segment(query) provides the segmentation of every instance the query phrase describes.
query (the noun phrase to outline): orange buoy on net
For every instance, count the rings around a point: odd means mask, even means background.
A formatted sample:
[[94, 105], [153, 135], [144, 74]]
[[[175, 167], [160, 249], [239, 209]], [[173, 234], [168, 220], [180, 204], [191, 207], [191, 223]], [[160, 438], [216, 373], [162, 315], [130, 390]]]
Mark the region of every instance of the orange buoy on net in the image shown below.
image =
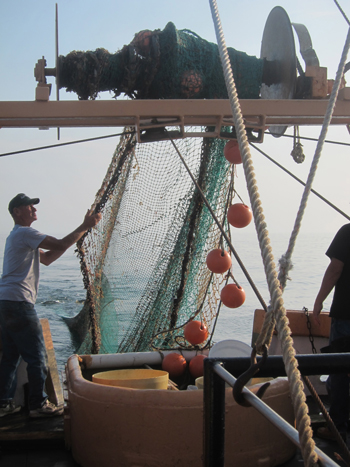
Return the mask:
[[241, 306], [245, 301], [245, 296], [246, 298], [245, 292], [243, 288], [238, 286], [234, 283], [235, 284], [227, 284], [221, 291], [220, 297], [223, 304], [229, 308], [237, 308]]
[[206, 259], [206, 263], [209, 270], [214, 273], [222, 274], [230, 269], [232, 262], [230, 255], [228, 252], [219, 248], [213, 250], [209, 252]]
[[251, 210], [248, 206], [243, 203], [238, 203], [231, 205], [227, 212], [227, 219], [230, 224], [234, 227], [239, 228], [243, 228], [247, 226], [251, 222], [253, 215]]
[[174, 352], [174, 353], [167, 354], [164, 358], [162, 362], [162, 370], [168, 372], [170, 377], [172, 378], [181, 376], [184, 372], [186, 368], [187, 364], [186, 359], [180, 354]]
[[195, 379], [199, 377], [203, 376], [204, 370], [204, 359], [207, 357], [204, 355], [197, 355], [191, 359], [189, 363], [189, 369], [191, 374]]
[[241, 164], [242, 162], [241, 154], [239, 148], [239, 146], [237, 140], [231, 140], [226, 143], [226, 144], [224, 148], [224, 156], [230, 163], [237, 164]]
[[201, 344], [203, 342], [207, 339], [209, 333], [207, 327], [200, 321], [190, 321], [185, 325], [184, 330], [184, 336], [185, 338], [190, 344], [195, 345]]

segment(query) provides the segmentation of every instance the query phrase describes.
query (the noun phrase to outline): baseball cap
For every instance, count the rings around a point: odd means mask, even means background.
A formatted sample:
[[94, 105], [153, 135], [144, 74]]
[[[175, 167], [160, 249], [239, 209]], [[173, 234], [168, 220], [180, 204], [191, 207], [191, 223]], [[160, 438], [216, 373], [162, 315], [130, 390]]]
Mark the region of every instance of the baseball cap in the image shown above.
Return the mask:
[[14, 208], [22, 206], [34, 205], [39, 203], [41, 199], [37, 198], [30, 198], [23, 193], [19, 193], [11, 200], [8, 206], [8, 209], [11, 215], [13, 212]]

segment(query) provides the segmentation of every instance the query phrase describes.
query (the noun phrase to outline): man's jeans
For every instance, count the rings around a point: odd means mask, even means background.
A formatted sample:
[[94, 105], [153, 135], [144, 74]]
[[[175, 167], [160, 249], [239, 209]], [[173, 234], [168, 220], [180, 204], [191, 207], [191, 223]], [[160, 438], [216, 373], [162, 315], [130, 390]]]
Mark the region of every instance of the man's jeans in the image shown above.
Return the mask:
[[47, 375], [47, 358], [42, 329], [39, 319], [33, 305], [27, 302], [20, 302], [0, 300], [0, 323], [3, 351], [3, 355], [0, 364], [0, 405], [4, 405], [13, 398], [16, 390], [16, 372], [21, 356], [27, 364], [27, 370], [29, 386], [29, 410], [41, 407], [47, 398], [47, 396], [44, 391], [44, 387]]
[[[349, 415], [349, 377], [347, 373], [343, 374], [334, 374], [330, 375], [327, 381], [327, 387], [330, 393], [330, 408], [329, 413], [338, 431], [343, 434], [347, 432]], [[344, 320], [332, 318], [330, 336], [330, 343], [339, 338], [347, 336], [350, 336], [350, 320]]]

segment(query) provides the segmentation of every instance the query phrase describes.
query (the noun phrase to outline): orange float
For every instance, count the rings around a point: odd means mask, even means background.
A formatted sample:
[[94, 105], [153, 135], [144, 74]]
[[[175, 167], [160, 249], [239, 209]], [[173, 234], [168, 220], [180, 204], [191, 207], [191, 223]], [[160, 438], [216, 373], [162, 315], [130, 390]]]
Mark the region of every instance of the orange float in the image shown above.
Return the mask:
[[241, 306], [245, 301], [245, 293], [244, 289], [236, 284], [227, 284], [221, 291], [220, 297], [223, 304], [229, 308], [237, 308]]
[[231, 205], [227, 212], [227, 219], [230, 224], [234, 227], [239, 228], [243, 228], [247, 226], [251, 222], [253, 215], [251, 210], [248, 206], [243, 203], [238, 203]]
[[237, 164], [241, 164], [242, 160], [239, 148], [238, 142], [235, 140], [231, 140], [226, 143], [226, 144], [224, 148], [224, 156], [230, 163]]
[[190, 361], [189, 366], [189, 370], [191, 374], [195, 379], [199, 377], [203, 376], [204, 370], [204, 359], [207, 357], [204, 355], [197, 355], [191, 360]]
[[200, 321], [198, 321], [194, 320], [187, 323], [184, 328], [184, 336], [185, 338], [190, 344], [195, 345], [201, 344], [203, 342], [207, 339], [209, 333], [207, 327]]
[[180, 354], [174, 352], [174, 353], [167, 354], [164, 358], [162, 362], [162, 367], [163, 371], [167, 371], [172, 379], [181, 376], [184, 372], [186, 368], [187, 364], [186, 359]]
[[214, 273], [222, 274], [231, 268], [232, 262], [230, 255], [227, 251], [223, 251], [223, 250], [219, 248], [211, 251], [207, 254], [206, 262], [208, 269]]

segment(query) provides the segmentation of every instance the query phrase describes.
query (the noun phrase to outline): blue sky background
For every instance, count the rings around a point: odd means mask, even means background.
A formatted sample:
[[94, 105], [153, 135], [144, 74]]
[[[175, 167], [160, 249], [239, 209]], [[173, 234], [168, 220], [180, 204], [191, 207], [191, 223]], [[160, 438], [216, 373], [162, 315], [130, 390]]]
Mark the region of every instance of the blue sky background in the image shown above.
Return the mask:
[[[0, 158], [0, 207], [1, 217], [0, 234], [6, 234], [12, 227], [12, 220], [7, 211], [8, 201], [20, 191], [41, 199], [38, 214], [39, 220], [33, 226], [45, 233], [56, 236], [67, 233], [80, 224], [101, 183], [117, 143], [117, 138]], [[132, 40], [135, 33], [143, 29], [162, 29], [171, 20], [178, 29], [191, 29], [205, 39], [216, 43], [215, 33], [208, 1], [200, 0], [155, 0], [101, 1], [81, 0], [60, 0], [58, 4], [59, 12], [59, 51], [63, 56], [73, 50], [94, 50], [101, 46], [113, 53]], [[332, 0], [285, 1], [257, 0], [236, 1], [217, 0], [227, 45], [259, 57], [263, 30], [268, 15], [273, 7], [279, 5], [285, 8], [292, 22], [306, 24], [321, 65], [328, 68], [328, 77], [334, 79], [349, 27]], [[3, 0], [0, 5], [0, 101], [29, 101], [34, 99], [36, 84], [33, 71], [36, 61], [44, 55], [50, 68], [55, 65], [55, 0]], [[302, 193], [302, 187], [257, 153], [252, 151], [258, 186], [270, 235], [279, 232], [291, 233]], [[350, 214], [350, 150], [346, 147], [326, 145], [319, 166], [313, 188]], [[302, 179], [306, 180], [317, 143], [304, 142], [305, 164], [297, 165], [290, 155], [293, 143], [291, 139], [266, 136], [264, 144], [258, 146]], [[1, 153], [57, 143], [56, 130], [20, 129], [0, 129]], [[311, 194], [302, 227], [304, 232], [329, 233], [331, 238], [336, 230], [347, 221]], [[74, 129], [61, 129], [61, 142], [115, 133], [122, 129]], [[331, 127], [326, 139], [350, 142], [350, 135], [345, 127]], [[242, 165], [237, 168], [236, 190], [249, 205]], [[321, 127], [299, 128], [302, 136], [318, 137]], [[77, 99], [76, 94], [68, 94], [61, 90], [60, 100]], [[350, 12], [349, 3], [344, 0], [340, 2], [349, 18]], [[112, 99], [110, 93], [103, 93], [99, 99]], [[53, 90], [51, 99], [55, 99], [55, 85], [52, 78]], [[255, 229], [252, 223], [247, 229]], [[3, 251], [3, 240], [0, 245]]]

